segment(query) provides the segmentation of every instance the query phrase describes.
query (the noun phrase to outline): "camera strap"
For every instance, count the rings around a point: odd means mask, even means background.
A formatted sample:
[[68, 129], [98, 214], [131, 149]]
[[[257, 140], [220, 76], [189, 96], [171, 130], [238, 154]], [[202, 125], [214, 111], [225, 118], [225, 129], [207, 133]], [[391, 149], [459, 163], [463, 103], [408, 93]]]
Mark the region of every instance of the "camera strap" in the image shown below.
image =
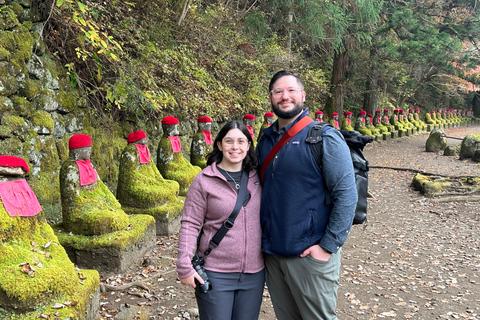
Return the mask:
[[[218, 246], [220, 242], [223, 238], [229, 229], [230, 230], [233, 226], [236, 218], [241, 208], [247, 192], [247, 186], [249, 177], [249, 173], [247, 171], [243, 171], [240, 184], [240, 188], [237, 197], [234, 209], [228, 218], [224, 222], [210, 241], [209, 247], [205, 250], [204, 255], [205, 256], [209, 255], [212, 249]], [[203, 232], [203, 228], [197, 239], [197, 248], [199, 243], [201, 236]]]

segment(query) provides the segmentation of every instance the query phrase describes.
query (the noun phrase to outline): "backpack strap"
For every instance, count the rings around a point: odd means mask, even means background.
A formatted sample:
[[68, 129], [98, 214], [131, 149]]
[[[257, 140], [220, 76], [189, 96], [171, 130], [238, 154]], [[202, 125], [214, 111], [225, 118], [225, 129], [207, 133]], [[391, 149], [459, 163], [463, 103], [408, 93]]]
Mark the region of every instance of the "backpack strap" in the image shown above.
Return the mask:
[[301, 119], [286, 132], [282, 137], [274, 146], [265, 159], [262, 165], [261, 170], [261, 180], [263, 183], [266, 169], [273, 158], [284, 145], [290, 140], [299, 132], [309, 124], [314, 121], [309, 116], [305, 116]]
[[325, 129], [328, 130], [334, 128], [331, 124], [324, 122], [319, 122], [312, 126], [310, 129], [306, 139], [306, 142], [310, 144], [310, 148], [318, 167], [322, 172], [323, 143], [323, 139], [322, 135]]

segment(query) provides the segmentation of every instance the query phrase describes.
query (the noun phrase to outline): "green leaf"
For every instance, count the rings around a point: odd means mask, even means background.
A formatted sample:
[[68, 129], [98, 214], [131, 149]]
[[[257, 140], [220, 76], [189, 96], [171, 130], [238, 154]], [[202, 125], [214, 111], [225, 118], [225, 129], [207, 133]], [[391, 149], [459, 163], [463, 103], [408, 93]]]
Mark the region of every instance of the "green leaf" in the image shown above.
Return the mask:
[[59, 7], [63, 5], [64, 1], [65, 0], [57, 0], [56, 2], [56, 6]]

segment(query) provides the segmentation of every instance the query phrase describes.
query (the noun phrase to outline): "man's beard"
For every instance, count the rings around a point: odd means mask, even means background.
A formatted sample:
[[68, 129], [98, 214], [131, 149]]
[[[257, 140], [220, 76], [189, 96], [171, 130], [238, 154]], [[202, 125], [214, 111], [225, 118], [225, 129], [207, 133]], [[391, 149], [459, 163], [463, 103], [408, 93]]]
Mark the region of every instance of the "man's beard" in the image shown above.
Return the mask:
[[289, 119], [293, 118], [302, 112], [303, 108], [303, 102], [294, 102], [294, 104], [295, 108], [289, 111], [284, 111], [279, 108], [278, 105], [271, 104], [273, 112], [277, 115], [277, 117], [284, 119]]

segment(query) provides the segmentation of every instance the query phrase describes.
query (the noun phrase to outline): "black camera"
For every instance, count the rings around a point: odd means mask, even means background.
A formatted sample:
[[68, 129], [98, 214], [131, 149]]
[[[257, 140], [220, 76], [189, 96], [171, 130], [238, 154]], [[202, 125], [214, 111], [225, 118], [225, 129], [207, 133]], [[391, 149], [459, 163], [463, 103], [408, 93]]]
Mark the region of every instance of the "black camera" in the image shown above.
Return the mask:
[[195, 270], [200, 276], [203, 280], [205, 284], [200, 284], [200, 283], [196, 278], [195, 281], [196, 285], [196, 289], [200, 290], [201, 292], [206, 293], [212, 289], [212, 286], [209, 280], [204, 268], [203, 267], [204, 263], [204, 259], [196, 254], [195, 254], [192, 260], [192, 264]]

